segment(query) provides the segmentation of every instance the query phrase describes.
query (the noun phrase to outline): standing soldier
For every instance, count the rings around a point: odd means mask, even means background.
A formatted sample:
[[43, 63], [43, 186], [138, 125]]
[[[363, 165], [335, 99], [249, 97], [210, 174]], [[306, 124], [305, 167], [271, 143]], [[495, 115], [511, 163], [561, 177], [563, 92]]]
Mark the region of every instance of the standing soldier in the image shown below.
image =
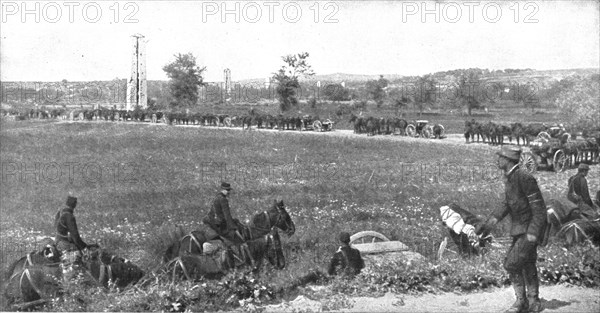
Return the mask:
[[598, 217], [598, 214], [595, 209], [589, 193], [586, 177], [589, 171], [589, 166], [583, 163], [578, 165], [578, 173], [568, 179], [568, 192], [567, 197], [569, 200], [577, 205], [582, 215], [590, 219], [594, 219]]
[[56, 236], [56, 246], [61, 254], [61, 266], [64, 278], [69, 279], [73, 271], [79, 264], [82, 256], [81, 251], [87, 247], [87, 244], [81, 239], [74, 214], [74, 210], [77, 204], [77, 198], [68, 196], [66, 203], [66, 208], [60, 209], [57, 213], [55, 218]]
[[499, 221], [510, 214], [512, 223], [510, 234], [513, 238], [512, 244], [507, 253], [504, 263], [504, 267], [507, 271], [515, 291], [516, 301], [506, 312], [539, 312], [543, 310], [539, 296], [539, 281], [536, 264], [538, 243], [542, 242], [546, 223], [546, 207], [536, 180], [532, 175], [519, 167], [519, 163], [521, 151], [520, 147], [511, 147], [505, 146], [498, 154], [497, 166], [504, 171], [505, 191], [505, 199], [503, 205], [494, 211], [492, 215], [488, 220], [484, 228], [489, 230]]
[[360, 255], [360, 251], [354, 248], [350, 247], [350, 234], [346, 232], [342, 232], [339, 237], [339, 239], [342, 244], [333, 256], [330, 262], [328, 270], [328, 275], [344, 274], [347, 278], [351, 278], [360, 273], [360, 272], [365, 266], [364, 261]]

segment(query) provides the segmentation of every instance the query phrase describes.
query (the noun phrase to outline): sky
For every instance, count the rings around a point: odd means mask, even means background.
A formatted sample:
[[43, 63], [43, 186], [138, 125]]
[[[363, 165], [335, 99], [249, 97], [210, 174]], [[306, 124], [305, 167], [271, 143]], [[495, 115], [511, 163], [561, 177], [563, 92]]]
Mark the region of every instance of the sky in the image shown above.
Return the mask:
[[167, 80], [162, 67], [172, 61], [176, 53], [193, 53], [200, 66], [206, 66], [205, 81], [223, 81], [223, 70], [229, 67], [233, 80], [269, 77], [283, 65], [282, 56], [304, 52], [311, 54], [307, 60], [317, 74], [343, 73], [376, 75], [381, 74], [422, 75], [439, 71], [474, 67], [491, 69], [522, 68], [545, 69], [600, 68], [600, 7], [598, 1], [537, 1], [523, 2], [501, 1], [401, 1], [118, 1], [2, 1], [0, 32], [0, 81], [76, 81], [107, 80], [129, 77], [132, 59], [132, 34], [140, 33], [146, 38], [147, 76], [149, 80]]

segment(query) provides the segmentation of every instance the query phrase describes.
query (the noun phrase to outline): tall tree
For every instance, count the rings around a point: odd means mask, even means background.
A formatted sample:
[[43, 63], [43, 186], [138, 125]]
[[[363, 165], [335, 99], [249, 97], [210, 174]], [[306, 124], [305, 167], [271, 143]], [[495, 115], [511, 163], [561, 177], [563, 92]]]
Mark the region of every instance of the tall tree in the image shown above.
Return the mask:
[[382, 76], [381, 74], [379, 80], [373, 80], [367, 81], [366, 87], [369, 97], [375, 101], [378, 108], [382, 105], [386, 96], [385, 88], [389, 85], [389, 81]]
[[196, 58], [191, 53], [183, 54], [179, 53], [179, 54], [174, 55], [175, 59], [174, 61], [164, 66], [163, 69], [169, 78], [170, 78], [169, 87], [171, 95], [175, 100], [171, 102], [171, 106], [191, 106], [197, 103], [199, 96], [198, 87], [203, 85], [203, 79], [202, 74], [206, 69], [206, 67], [199, 67], [196, 62]]
[[279, 72], [273, 74], [273, 78], [277, 83], [276, 91], [278, 98], [281, 112], [285, 112], [298, 104], [297, 94], [297, 90], [300, 86], [299, 81], [299, 77], [313, 76], [314, 74], [311, 67], [308, 63], [307, 60], [309, 53], [305, 52], [294, 55], [288, 55], [281, 58], [285, 64], [277, 71]]
[[468, 111], [468, 115], [471, 116], [472, 110], [480, 107], [480, 103], [477, 97], [476, 92], [480, 86], [479, 86], [481, 81], [480, 78], [479, 73], [472, 71], [468, 71], [460, 74], [458, 78], [458, 91], [457, 100], [461, 106], [466, 106]]
[[582, 129], [600, 130], [600, 106], [598, 105], [600, 98], [600, 75], [596, 74], [583, 78], [577, 78], [572, 86], [567, 88], [560, 93], [556, 100], [556, 104], [560, 110], [563, 119]]

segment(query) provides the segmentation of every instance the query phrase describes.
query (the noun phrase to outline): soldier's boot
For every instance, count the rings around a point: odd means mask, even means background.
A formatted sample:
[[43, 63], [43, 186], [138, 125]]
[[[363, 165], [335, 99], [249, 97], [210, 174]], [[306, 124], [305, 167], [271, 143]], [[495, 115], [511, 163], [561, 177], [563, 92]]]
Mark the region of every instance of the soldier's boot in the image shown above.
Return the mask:
[[524, 279], [522, 273], [509, 273], [509, 277], [513, 285], [513, 288], [515, 292], [516, 300], [513, 304], [509, 309], [504, 312], [506, 313], [524, 313], [528, 312], [529, 307], [528, 300], [526, 296], [526, 292]]
[[529, 313], [539, 313], [544, 309], [542, 305], [541, 301], [539, 297], [539, 280], [537, 270], [535, 264], [526, 264], [523, 273], [524, 278], [527, 290], [526, 292], [529, 304]]

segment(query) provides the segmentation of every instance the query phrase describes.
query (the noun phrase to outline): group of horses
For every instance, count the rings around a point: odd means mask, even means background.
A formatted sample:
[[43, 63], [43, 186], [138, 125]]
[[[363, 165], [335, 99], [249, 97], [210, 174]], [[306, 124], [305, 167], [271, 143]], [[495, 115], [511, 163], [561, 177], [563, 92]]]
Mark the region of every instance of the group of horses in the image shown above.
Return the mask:
[[[266, 260], [273, 268], [281, 270], [286, 266], [279, 230], [289, 237], [295, 234], [295, 225], [282, 200], [274, 200], [267, 209], [257, 213], [245, 224], [237, 222], [240, 241], [233, 241], [220, 236], [208, 226], [202, 226], [198, 229], [186, 232], [179, 228], [171, 233], [170, 242], [162, 256], [163, 261], [158, 269], [169, 279], [182, 279], [195, 280], [202, 277], [219, 279], [231, 271], [246, 270], [257, 274]], [[62, 272], [60, 264], [60, 253], [50, 239], [47, 245], [40, 251], [35, 251], [30, 253], [11, 264], [4, 280], [5, 297], [12, 303], [20, 300], [22, 304], [16, 308], [25, 309], [29, 305], [38, 304], [60, 295], [63, 290]], [[121, 288], [144, 281], [144, 272], [138, 266], [95, 245], [91, 245], [84, 250], [80, 266], [80, 275], [87, 285], [103, 287], [113, 286]], [[600, 219], [590, 220], [582, 220], [575, 207], [550, 199], [547, 206], [547, 216], [549, 224], [546, 238], [559, 235], [567, 239], [568, 245], [589, 240], [600, 246]], [[157, 271], [152, 271], [154, 278]]]
[[[353, 130], [355, 134], [367, 134], [368, 136], [381, 135], [389, 135], [416, 136], [423, 135], [422, 130], [427, 125], [422, 125], [416, 121], [410, 123], [404, 119], [396, 117], [387, 118], [370, 116], [368, 117], [364, 117], [351, 114], [349, 122], [353, 124]], [[444, 127], [440, 124], [436, 124], [431, 127], [432, 133], [425, 137], [442, 139], [444, 136]], [[412, 133], [408, 130], [412, 128]]]
[[576, 139], [578, 134], [583, 138], [600, 137], [595, 133], [600, 133], [600, 129], [596, 130], [586, 130], [582, 131], [568, 130], [561, 124], [557, 125], [549, 126], [543, 123], [533, 123], [525, 124], [518, 122], [507, 124], [497, 123], [490, 121], [486, 123], [482, 123], [474, 119], [465, 121], [464, 135], [466, 143], [477, 141], [486, 142], [493, 145], [503, 145], [506, 136], [511, 143], [513, 139], [516, 139], [517, 145], [528, 145], [537, 138], [548, 140], [552, 138], [560, 138], [565, 135], [570, 139]]
[[[173, 231], [170, 244], [162, 257], [163, 263], [153, 273], [159, 272], [169, 277], [193, 280], [201, 277], [220, 278], [232, 271], [248, 269], [255, 274], [259, 272], [265, 260], [275, 269], [283, 269], [286, 265], [279, 230], [290, 236], [295, 233], [295, 225], [286, 209], [283, 200], [273, 201], [269, 208], [253, 216], [246, 226], [238, 222], [238, 231], [244, 241], [234, 242], [220, 236], [207, 226], [187, 233]], [[60, 252], [56, 248], [53, 240], [48, 237], [48, 241], [41, 251], [34, 251], [13, 262], [9, 267], [3, 282], [4, 296], [9, 304], [22, 303], [15, 308], [22, 309], [42, 303], [65, 292]], [[89, 286], [124, 288], [144, 280], [144, 271], [131, 262], [102, 249], [96, 245], [89, 245], [82, 253], [77, 272], [83, 283]], [[211, 251], [203, 251], [207, 243], [212, 247]]]
[[174, 125], [193, 125], [223, 127], [241, 127], [248, 130], [252, 127], [270, 129], [303, 131], [331, 127], [332, 121], [321, 122], [318, 116], [305, 115], [295, 116], [280, 114], [275, 115], [251, 111], [247, 114], [236, 115], [195, 112], [166, 112], [148, 109], [124, 110], [100, 107], [96, 109], [80, 109], [69, 111], [63, 108], [49, 110], [33, 109], [26, 112], [4, 110], [0, 113], [4, 116], [15, 116], [18, 120], [31, 119], [67, 119], [92, 121], [96, 120], [111, 121], [129, 121], [163, 123]]

